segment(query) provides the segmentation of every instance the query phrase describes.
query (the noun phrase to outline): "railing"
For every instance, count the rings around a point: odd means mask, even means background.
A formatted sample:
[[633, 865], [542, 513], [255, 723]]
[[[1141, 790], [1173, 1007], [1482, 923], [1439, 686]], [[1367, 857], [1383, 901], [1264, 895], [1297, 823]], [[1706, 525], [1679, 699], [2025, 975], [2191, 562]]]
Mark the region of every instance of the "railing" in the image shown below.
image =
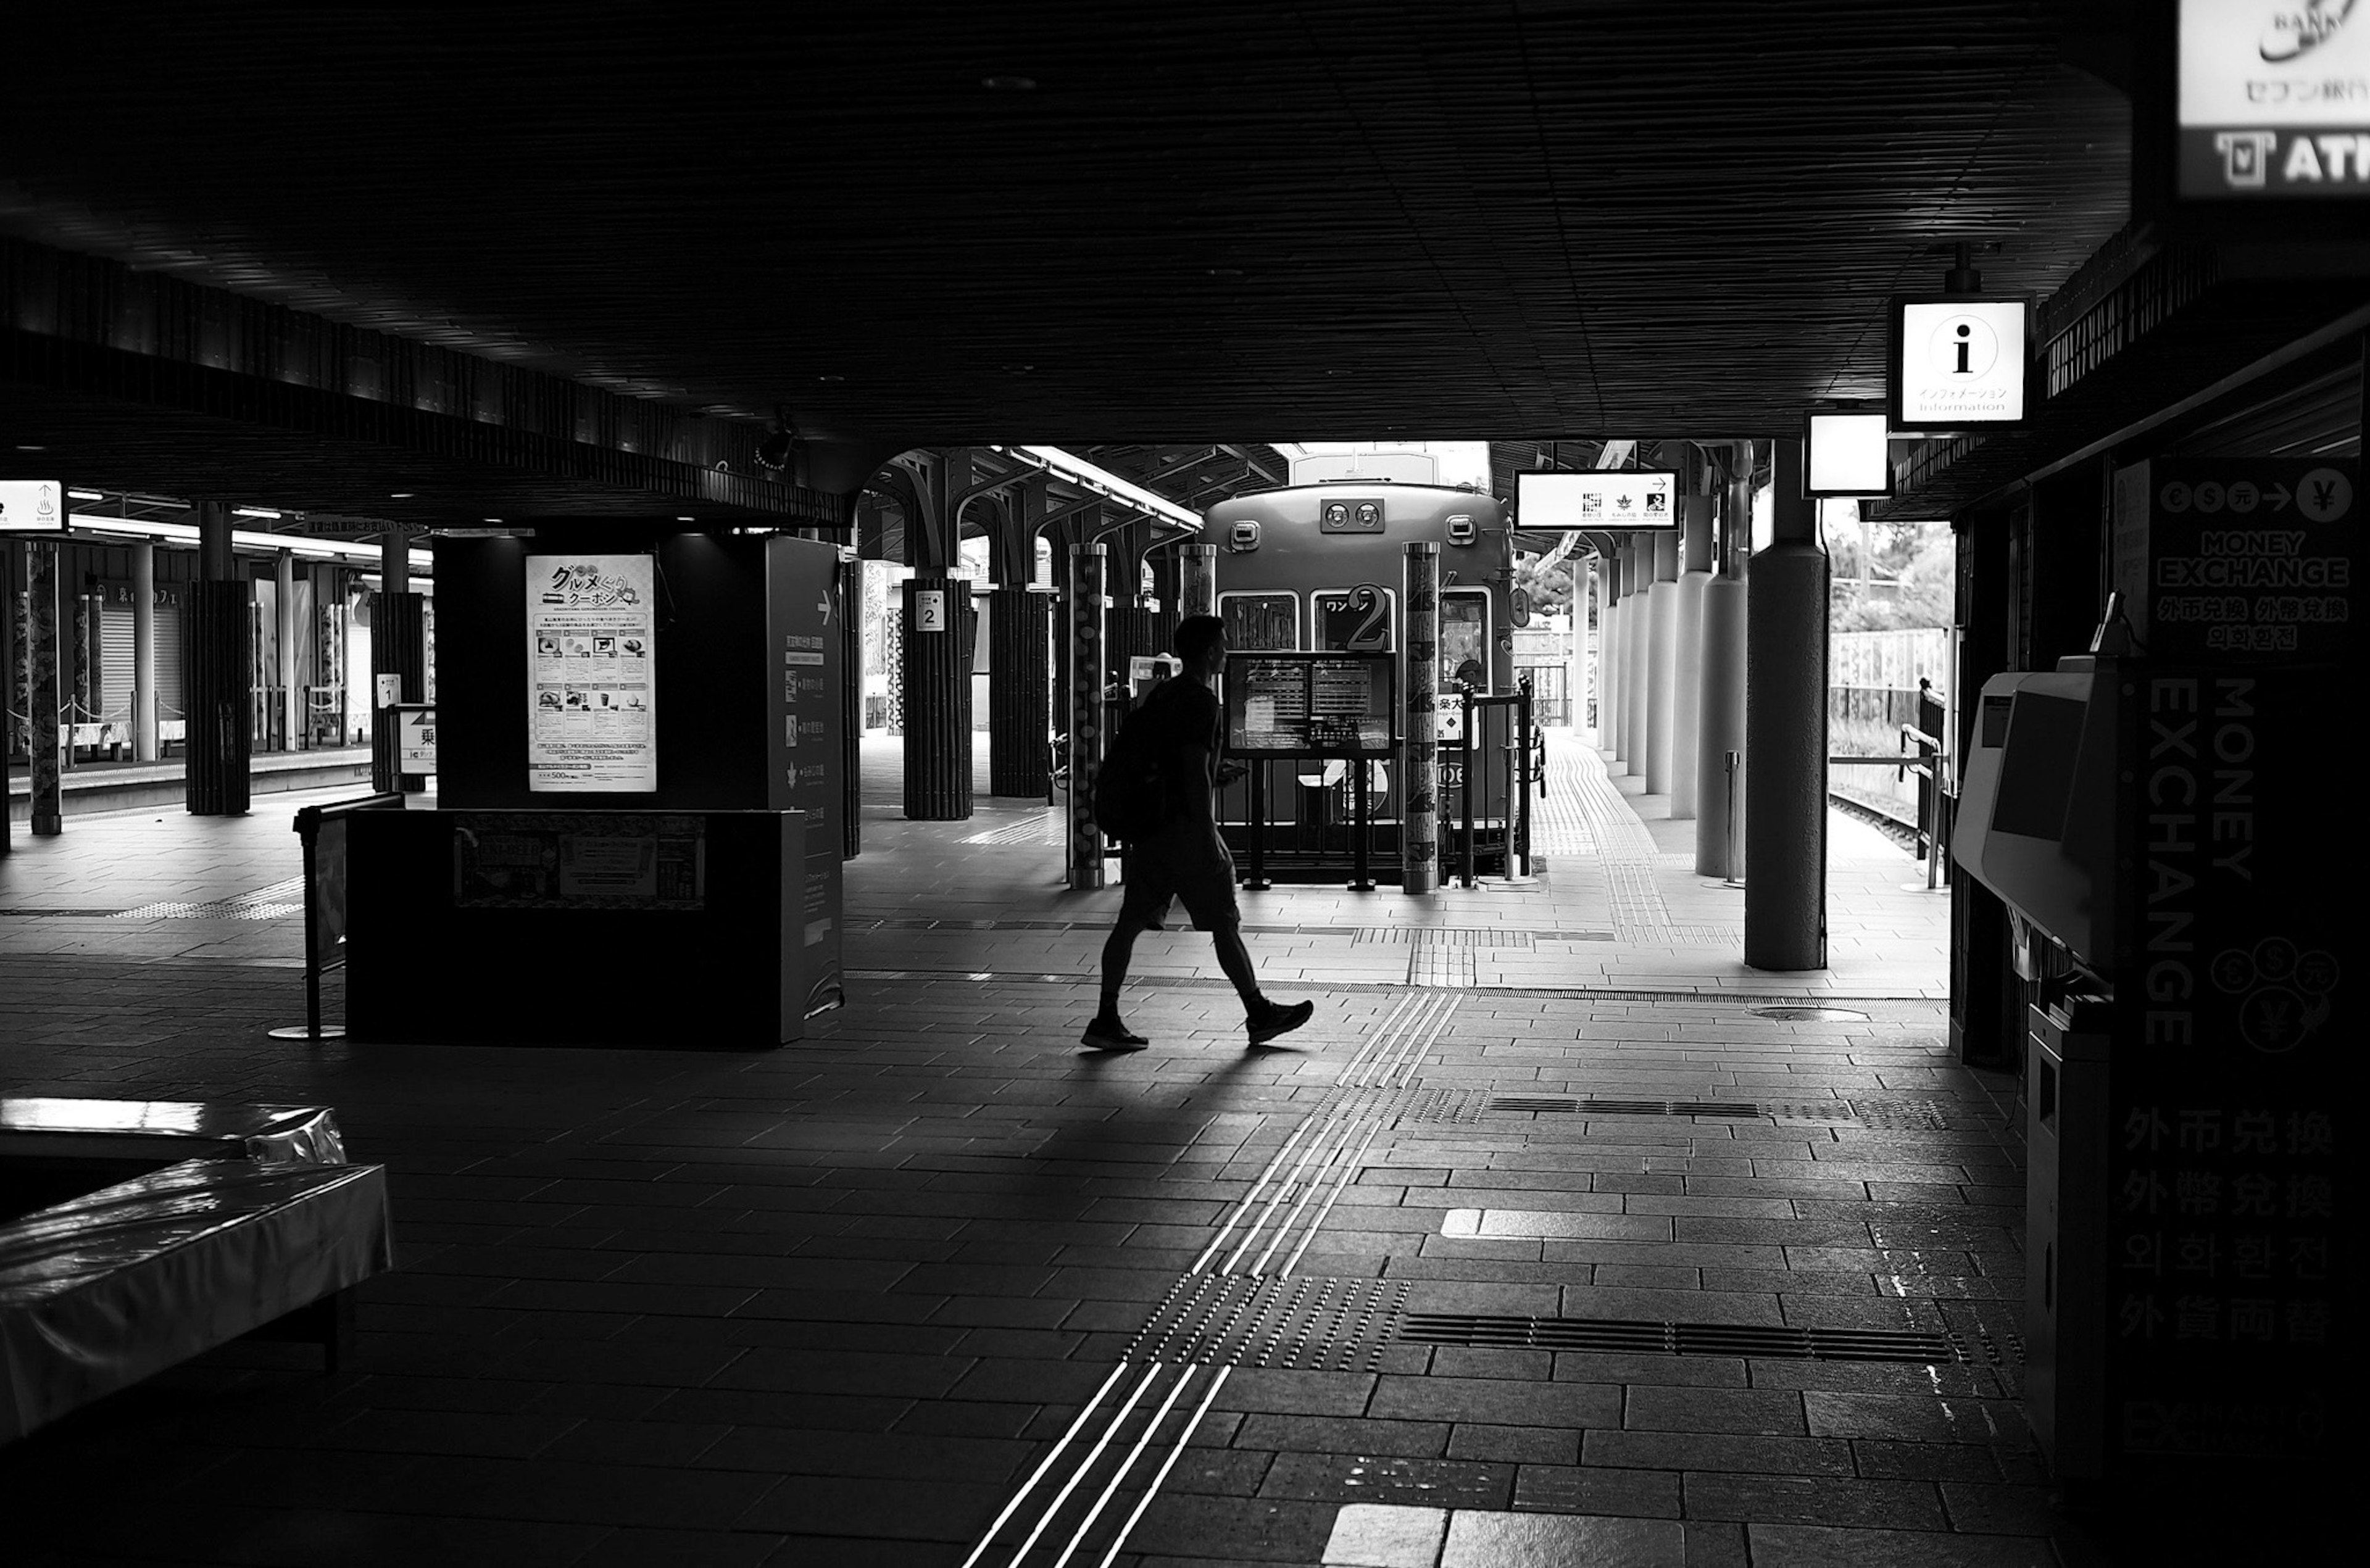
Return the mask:
[[[1896, 779], [1904, 780], [1913, 773], [1921, 780], [1916, 827], [1917, 855], [1927, 863], [1928, 890], [1941, 886], [1942, 844], [1947, 836], [1950, 793], [1949, 759], [1940, 740], [1915, 726], [1904, 723], [1899, 726], [1901, 750], [1898, 754], [1832, 755], [1827, 760], [1828, 766], [1880, 766], [1896, 769]], [[1914, 754], [1908, 750], [1913, 742], [1918, 747]]]
[[305, 945], [306, 1024], [267, 1031], [270, 1038], [321, 1040], [342, 1037], [345, 1029], [321, 1024], [320, 979], [325, 972], [344, 966], [348, 899], [346, 866], [346, 818], [358, 810], [403, 809], [405, 798], [400, 793], [383, 793], [298, 810], [293, 825], [302, 844]]

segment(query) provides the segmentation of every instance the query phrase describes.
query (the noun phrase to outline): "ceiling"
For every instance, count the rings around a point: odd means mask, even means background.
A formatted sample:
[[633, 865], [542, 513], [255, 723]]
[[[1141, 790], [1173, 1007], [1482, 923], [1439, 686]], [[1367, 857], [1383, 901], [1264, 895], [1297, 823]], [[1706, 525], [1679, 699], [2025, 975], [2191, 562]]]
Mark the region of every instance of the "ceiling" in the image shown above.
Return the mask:
[[[456, 11], [264, 4], [163, 11], [135, 26], [109, 7], [52, 7], [18, 46], [0, 128], [0, 232], [752, 427], [782, 407], [801, 437], [868, 452], [991, 441], [1147, 452], [1296, 440], [1494, 439], [1523, 466], [1546, 444], [1583, 466], [1604, 439], [1722, 438], [1789, 432], [1812, 399], [1881, 397], [1883, 298], [1939, 286], [1953, 244], [1972, 244], [1987, 286], [2046, 298], [2125, 223], [2130, 113], [2115, 68], [2118, 7], [2011, 1], [1253, 6], [1223, 0], [1187, 6], [801, 5], [698, 13], [643, 5], [512, 6]], [[356, 510], [360, 491], [431, 487], [419, 458], [253, 429], [227, 439], [259, 498]], [[453, 457], [437, 504], [520, 513], [572, 507]], [[76, 406], [61, 441], [96, 445], [139, 409], [102, 397]], [[145, 439], [193, 464], [212, 428], [149, 413]]]

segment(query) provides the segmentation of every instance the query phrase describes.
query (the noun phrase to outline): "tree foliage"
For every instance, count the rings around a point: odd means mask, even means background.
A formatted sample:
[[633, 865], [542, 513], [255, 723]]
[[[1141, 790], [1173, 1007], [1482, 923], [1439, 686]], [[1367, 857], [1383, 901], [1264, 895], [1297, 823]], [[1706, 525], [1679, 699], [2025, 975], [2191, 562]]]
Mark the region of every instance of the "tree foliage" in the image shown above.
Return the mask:
[[1830, 523], [1825, 533], [1831, 566], [1831, 629], [1838, 632], [1950, 626], [1953, 618], [1956, 563], [1955, 542], [1946, 521], [1870, 524], [1866, 532], [1870, 550], [1864, 551], [1861, 526], [1855, 521]]

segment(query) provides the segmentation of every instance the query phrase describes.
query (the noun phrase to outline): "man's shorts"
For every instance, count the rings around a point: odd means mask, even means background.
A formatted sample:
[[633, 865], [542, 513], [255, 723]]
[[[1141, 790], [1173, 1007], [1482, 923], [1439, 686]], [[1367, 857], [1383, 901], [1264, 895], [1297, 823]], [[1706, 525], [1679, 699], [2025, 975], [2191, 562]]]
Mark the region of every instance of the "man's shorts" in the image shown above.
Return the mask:
[[1172, 901], [1181, 902], [1197, 930], [1209, 932], [1240, 925], [1234, 864], [1223, 846], [1197, 837], [1182, 843], [1156, 838], [1128, 845], [1125, 888], [1118, 922], [1145, 929], [1159, 929]]

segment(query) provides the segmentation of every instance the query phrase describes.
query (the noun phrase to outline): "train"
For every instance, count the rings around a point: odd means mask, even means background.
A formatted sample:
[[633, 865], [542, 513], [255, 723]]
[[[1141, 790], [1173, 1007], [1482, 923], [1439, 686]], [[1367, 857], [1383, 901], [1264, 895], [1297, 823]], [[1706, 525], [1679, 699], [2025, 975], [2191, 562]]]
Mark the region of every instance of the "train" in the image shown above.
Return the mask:
[[[1463, 803], [1462, 691], [1485, 698], [1516, 691], [1513, 632], [1529, 619], [1526, 597], [1517, 582], [1510, 509], [1485, 490], [1437, 483], [1432, 459], [1419, 454], [1368, 452], [1294, 462], [1291, 485], [1222, 500], [1204, 510], [1202, 541], [1217, 546], [1215, 598], [1231, 654], [1362, 652], [1396, 654], [1397, 688], [1404, 692], [1406, 633], [1401, 589], [1407, 544], [1429, 540], [1439, 546], [1438, 731], [1441, 742], [1444, 859], [1455, 852]], [[1356, 763], [1342, 759], [1242, 759], [1265, 771], [1259, 805], [1260, 862], [1268, 875], [1294, 880], [1323, 879], [1346, 870], [1354, 857]], [[1382, 881], [1396, 877], [1400, 800], [1395, 760], [1366, 761], [1367, 860]], [[1476, 811], [1484, 860], [1502, 868], [1513, 800], [1490, 782], [1508, 775], [1484, 760], [1474, 770], [1484, 797]], [[1252, 848], [1254, 804], [1248, 779], [1221, 792], [1220, 820], [1241, 865]], [[1473, 753], [1502, 751], [1513, 734], [1510, 709], [1492, 704], [1478, 722]]]

